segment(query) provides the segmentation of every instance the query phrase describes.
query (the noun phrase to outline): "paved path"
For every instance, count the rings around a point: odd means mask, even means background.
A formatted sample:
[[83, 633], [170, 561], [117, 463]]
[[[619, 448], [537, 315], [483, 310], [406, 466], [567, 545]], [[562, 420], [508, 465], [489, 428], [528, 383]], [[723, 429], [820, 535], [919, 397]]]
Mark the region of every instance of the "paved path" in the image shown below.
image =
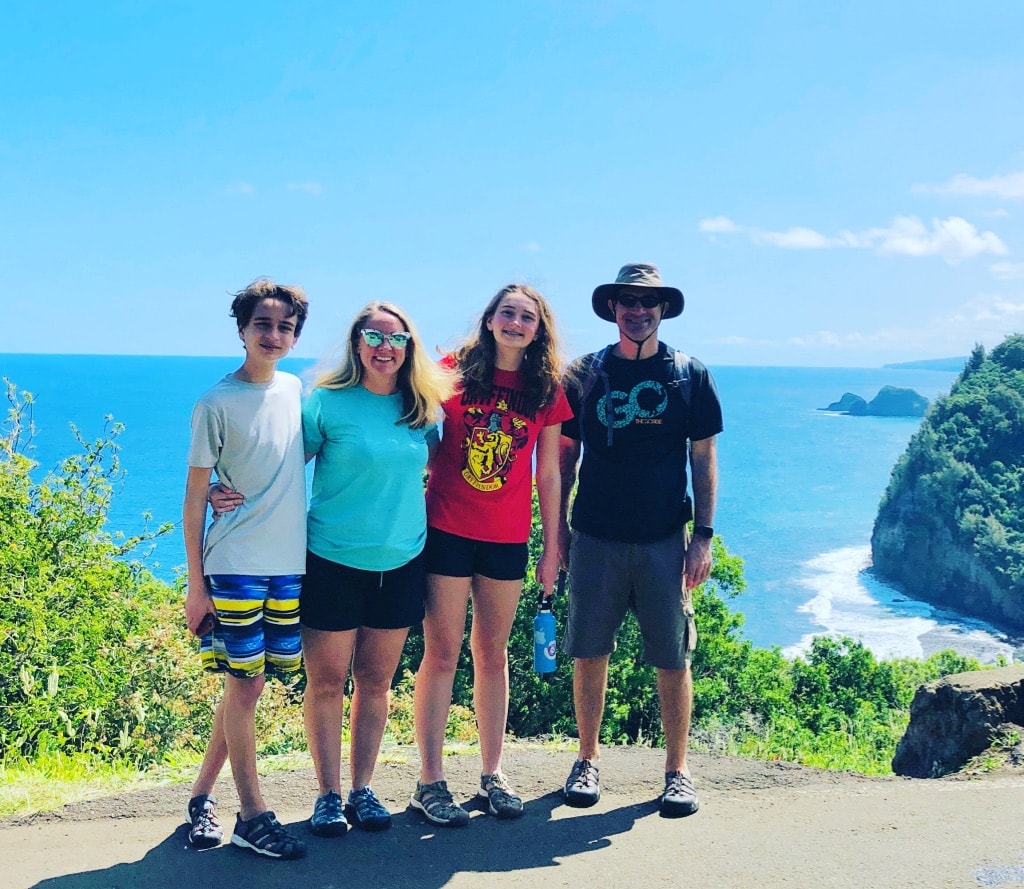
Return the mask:
[[[197, 886], [227, 889], [370, 889], [376, 887], [415, 889], [514, 887], [592, 889], [599, 887], [788, 887], [869, 889], [1024, 886], [1024, 775], [1011, 773], [970, 780], [879, 779], [727, 757], [693, 757], [693, 768], [703, 802], [698, 814], [678, 821], [659, 817], [656, 806], [662, 752], [635, 748], [606, 750], [602, 763], [602, 800], [591, 810], [566, 808], [557, 792], [572, 755], [514, 746], [506, 764], [528, 804], [523, 819], [501, 823], [478, 810], [464, 829], [436, 829], [405, 808], [415, 777], [415, 752], [398, 749], [378, 768], [375, 788], [396, 816], [392, 829], [380, 835], [352, 831], [342, 839], [324, 840], [308, 836], [304, 824], [316, 787], [309, 770], [270, 775], [263, 785], [281, 820], [308, 838], [309, 856], [298, 862], [264, 861], [229, 845], [200, 853], [188, 847], [182, 817], [187, 787], [162, 788], [70, 806], [58, 813], [0, 824], [0, 885], [3, 889]], [[449, 784], [460, 800], [472, 794], [478, 760], [461, 756], [447, 759]], [[235, 804], [227, 775], [220, 791], [222, 812], [229, 813]]]

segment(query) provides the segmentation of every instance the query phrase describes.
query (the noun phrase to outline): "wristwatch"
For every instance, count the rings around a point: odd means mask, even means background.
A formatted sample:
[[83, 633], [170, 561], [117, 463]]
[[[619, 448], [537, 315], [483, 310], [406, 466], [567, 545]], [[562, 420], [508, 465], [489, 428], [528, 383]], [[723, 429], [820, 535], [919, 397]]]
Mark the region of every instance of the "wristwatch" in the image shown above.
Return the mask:
[[714, 531], [713, 527], [705, 525], [694, 525], [693, 534], [696, 537], [700, 537], [710, 539], [714, 536]]

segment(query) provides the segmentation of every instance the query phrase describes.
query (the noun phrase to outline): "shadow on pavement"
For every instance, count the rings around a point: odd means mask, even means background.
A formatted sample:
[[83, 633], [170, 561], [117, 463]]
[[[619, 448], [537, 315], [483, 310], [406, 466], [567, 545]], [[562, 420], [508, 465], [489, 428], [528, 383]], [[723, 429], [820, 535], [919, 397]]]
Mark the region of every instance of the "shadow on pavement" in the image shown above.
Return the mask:
[[609, 811], [565, 809], [560, 791], [529, 801], [524, 816], [514, 821], [500, 822], [484, 813], [475, 801], [466, 807], [475, 810], [469, 826], [455, 829], [435, 828], [410, 809], [395, 815], [390, 831], [375, 834], [352, 830], [344, 838], [322, 839], [309, 835], [305, 822], [286, 825], [307, 842], [308, 855], [302, 860], [286, 862], [262, 859], [228, 844], [201, 853], [188, 846], [185, 824], [145, 855], [142, 860], [100, 870], [47, 879], [35, 884], [38, 889], [102, 889], [116, 887], [194, 885], [198, 876], [203, 886], [245, 886], [249, 889], [277, 889], [281, 886], [400, 886], [404, 889], [441, 889], [458, 873], [498, 873], [556, 866], [562, 858], [596, 852], [609, 847], [613, 837], [631, 830], [638, 819], [657, 813], [657, 802], [630, 805]]

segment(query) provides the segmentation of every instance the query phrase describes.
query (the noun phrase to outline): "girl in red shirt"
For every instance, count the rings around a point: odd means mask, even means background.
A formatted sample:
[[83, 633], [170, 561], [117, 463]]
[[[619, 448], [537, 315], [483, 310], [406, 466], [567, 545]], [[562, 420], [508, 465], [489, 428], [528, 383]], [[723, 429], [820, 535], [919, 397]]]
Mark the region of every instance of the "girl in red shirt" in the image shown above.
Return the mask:
[[471, 644], [474, 672], [474, 699], [483, 767], [478, 795], [488, 801], [488, 812], [502, 819], [522, 815], [522, 803], [500, 769], [509, 698], [507, 645], [526, 571], [532, 512], [533, 464], [536, 451], [536, 483], [545, 545], [536, 569], [537, 579], [550, 595], [557, 576], [560, 485], [559, 452], [561, 422], [573, 416], [560, 383], [563, 369], [551, 309], [541, 294], [524, 284], [510, 284], [490, 299], [470, 340], [443, 360], [461, 378], [455, 395], [444, 403], [443, 435], [427, 484], [428, 533], [426, 551], [428, 577], [423, 658], [415, 682], [415, 720], [422, 772], [411, 804], [437, 825], [456, 826], [468, 824], [469, 814], [454, 801], [444, 779], [442, 753], [455, 673], [463, 639], [469, 598], [473, 603]]

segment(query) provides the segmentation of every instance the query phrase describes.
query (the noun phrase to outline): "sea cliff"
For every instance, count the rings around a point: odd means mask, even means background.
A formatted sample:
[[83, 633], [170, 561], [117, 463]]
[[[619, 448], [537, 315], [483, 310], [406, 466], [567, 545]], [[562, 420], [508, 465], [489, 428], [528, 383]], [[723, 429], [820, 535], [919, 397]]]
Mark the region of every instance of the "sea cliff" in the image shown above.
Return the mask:
[[977, 347], [949, 393], [933, 405], [893, 471], [878, 512], [872, 536], [872, 554], [876, 572], [916, 597], [986, 619], [1013, 631], [1024, 629], [1024, 335], [1013, 335], [986, 355], [982, 347]]

